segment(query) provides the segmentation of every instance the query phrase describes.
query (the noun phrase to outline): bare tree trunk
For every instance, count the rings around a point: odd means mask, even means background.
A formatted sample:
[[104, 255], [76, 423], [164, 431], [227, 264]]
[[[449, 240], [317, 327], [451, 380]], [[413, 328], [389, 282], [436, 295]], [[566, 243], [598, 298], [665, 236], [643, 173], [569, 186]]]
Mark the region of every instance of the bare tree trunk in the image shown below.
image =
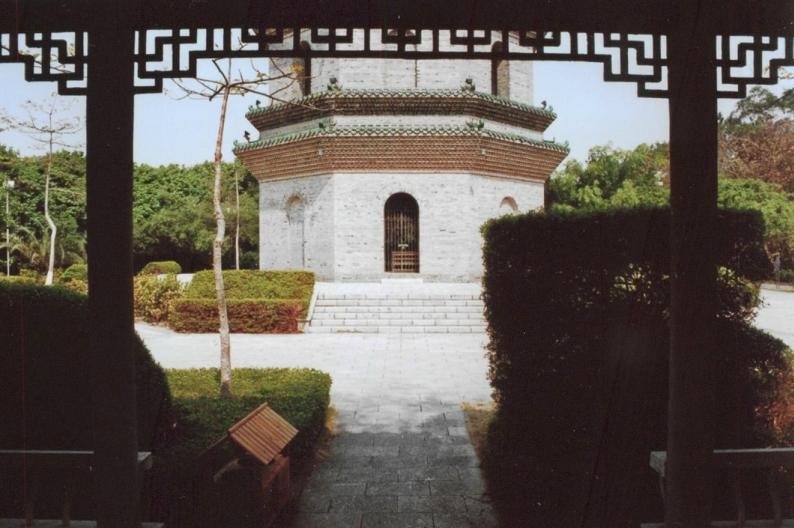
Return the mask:
[[240, 247], [239, 243], [240, 239], [240, 213], [238, 173], [236, 169], [234, 173], [235, 177], [235, 205], [236, 215], [235, 238], [235, 266], [236, 270], [240, 270]]
[[222, 250], [225, 234], [225, 221], [221, 201], [222, 163], [222, 145], [227, 105], [231, 89], [227, 86], [223, 91], [219, 126], [216, 141], [214, 161], [215, 171], [213, 201], [217, 229], [213, 245], [212, 260], [219, 314], [220, 358], [220, 398], [230, 398], [232, 394], [231, 386], [230, 332], [222, 269]]
[[[50, 133], [49, 148], [45, 180], [44, 215], [50, 230], [50, 243], [48, 261], [48, 268], [45, 281], [45, 285], [52, 285], [53, 281], [55, 253], [55, 245], [57, 232], [57, 228], [49, 213], [49, 192], [51, 172], [53, 163], [52, 159], [53, 155], [53, 144], [52, 133]], [[50, 113], [50, 128], [52, 128], [52, 116]]]

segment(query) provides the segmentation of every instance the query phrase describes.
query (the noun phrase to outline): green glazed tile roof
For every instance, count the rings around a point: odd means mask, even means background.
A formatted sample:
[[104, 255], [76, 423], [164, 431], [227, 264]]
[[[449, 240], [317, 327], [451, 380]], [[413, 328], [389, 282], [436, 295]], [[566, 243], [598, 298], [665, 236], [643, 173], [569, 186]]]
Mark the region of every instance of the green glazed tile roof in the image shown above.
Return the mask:
[[446, 99], [450, 98], [465, 99], [477, 99], [521, 111], [552, 119], [557, 117], [555, 113], [548, 109], [537, 107], [487, 93], [460, 89], [341, 89], [330, 91], [319, 91], [286, 103], [279, 103], [258, 107], [250, 107], [245, 117], [250, 118], [284, 109], [290, 106], [307, 105], [323, 100], [354, 98], [368, 99], [379, 98], [433, 98]]
[[453, 137], [468, 136], [488, 137], [502, 140], [531, 145], [541, 148], [565, 153], [569, 152], [569, 147], [551, 141], [531, 139], [520, 135], [464, 125], [446, 126], [355, 125], [351, 126], [331, 126], [324, 126], [248, 142], [234, 141], [234, 152], [238, 153], [297, 141], [314, 137], [379, 137], [394, 136], [398, 137], [419, 136], [449, 136]]

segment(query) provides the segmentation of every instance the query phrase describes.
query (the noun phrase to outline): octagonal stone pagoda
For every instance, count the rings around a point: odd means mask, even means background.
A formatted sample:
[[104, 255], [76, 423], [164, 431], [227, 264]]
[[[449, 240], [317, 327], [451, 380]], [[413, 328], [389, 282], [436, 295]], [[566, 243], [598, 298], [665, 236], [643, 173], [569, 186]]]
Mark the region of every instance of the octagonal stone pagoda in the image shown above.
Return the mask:
[[389, 277], [418, 277], [430, 281], [476, 282], [483, 275], [481, 225], [491, 217], [543, 208], [545, 181], [568, 153], [567, 147], [544, 139], [542, 134], [557, 116], [549, 109], [532, 106], [532, 63], [526, 62], [467, 60], [278, 59], [276, 67], [304, 73], [304, 82], [272, 86], [271, 91], [286, 102], [250, 108], [246, 116], [260, 134], [256, 140], [235, 144], [235, 152], [260, 184], [260, 269], [304, 268], [314, 271], [321, 281], [371, 281]]

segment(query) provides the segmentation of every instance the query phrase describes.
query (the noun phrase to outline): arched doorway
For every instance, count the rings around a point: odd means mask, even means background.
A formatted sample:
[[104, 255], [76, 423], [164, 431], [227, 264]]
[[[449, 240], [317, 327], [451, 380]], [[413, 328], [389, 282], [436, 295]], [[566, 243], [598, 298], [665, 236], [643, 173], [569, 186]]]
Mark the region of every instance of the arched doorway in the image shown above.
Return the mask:
[[419, 273], [419, 209], [416, 200], [410, 195], [406, 193], [395, 193], [386, 201], [384, 209], [384, 220], [385, 236], [384, 240], [385, 262], [385, 272], [396, 272]]
[[302, 199], [298, 196], [292, 196], [287, 202], [286, 208], [288, 224], [288, 239], [289, 267], [295, 269], [300, 269], [305, 268], [305, 205]]

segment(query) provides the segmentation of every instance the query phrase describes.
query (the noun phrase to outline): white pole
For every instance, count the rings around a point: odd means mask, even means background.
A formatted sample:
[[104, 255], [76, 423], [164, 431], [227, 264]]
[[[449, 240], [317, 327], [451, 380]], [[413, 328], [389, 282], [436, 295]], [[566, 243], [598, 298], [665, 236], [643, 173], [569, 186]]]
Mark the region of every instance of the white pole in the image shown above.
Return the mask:
[[5, 183], [6, 193], [6, 204], [5, 212], [6, 234], [6, 276], [10, 276], [10, 224], [9, 220], [10, 216], [9, 201], [10, 190], [14, 187], [14, 181], [7, 178]]

